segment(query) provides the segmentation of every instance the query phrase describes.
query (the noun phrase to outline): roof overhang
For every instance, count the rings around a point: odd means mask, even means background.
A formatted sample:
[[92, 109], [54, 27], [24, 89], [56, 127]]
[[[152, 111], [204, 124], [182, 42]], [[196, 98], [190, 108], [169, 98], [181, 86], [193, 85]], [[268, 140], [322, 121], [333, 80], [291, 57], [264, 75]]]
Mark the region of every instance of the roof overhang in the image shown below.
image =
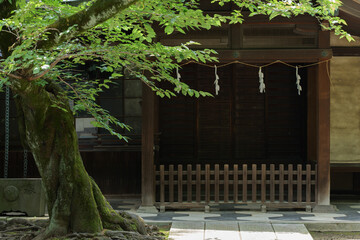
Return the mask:
[[344, 27], [344, 31], [345, 30], [352, 35], [359, 36], [360, 36], [360, 0], [342, 0], [343, 4], [340, 8], [339, 11], [339, 17], [340, 17], [346, 21], [348, 25]]

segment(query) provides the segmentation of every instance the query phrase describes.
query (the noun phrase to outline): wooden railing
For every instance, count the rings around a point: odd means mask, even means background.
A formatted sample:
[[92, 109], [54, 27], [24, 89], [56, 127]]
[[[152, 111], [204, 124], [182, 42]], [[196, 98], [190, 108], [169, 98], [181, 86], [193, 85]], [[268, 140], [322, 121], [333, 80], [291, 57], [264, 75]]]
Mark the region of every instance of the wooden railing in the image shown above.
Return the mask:
[[155, 166], [155, 193], [157, 205], [176, 208], [197, 206], [202, 205], [208, 205], [212, 203], [259, 204], [264, 207], [268, 206], [280, 208], [295, 208], [310, 207], [316, 204], [317, 180], [317, 166], [308, 164], [304, 165], [282, 164], [277, 165], [273, 164], [250, 165], [244, 164], [240, 166], [236, 164], [230, 166], [227, 164], [222, 165], [216, 164], [211, 166], [210, 164], [202, 165], [198, 164], [194, 166], [190, 164], [185, 166], [181, 165]]

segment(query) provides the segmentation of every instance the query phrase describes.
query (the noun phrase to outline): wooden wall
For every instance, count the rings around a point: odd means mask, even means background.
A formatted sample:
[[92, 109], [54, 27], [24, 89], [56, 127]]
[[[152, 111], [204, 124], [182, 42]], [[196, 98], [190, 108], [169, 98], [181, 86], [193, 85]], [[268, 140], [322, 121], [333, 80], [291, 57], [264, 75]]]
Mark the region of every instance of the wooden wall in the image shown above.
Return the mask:
[[91, 177], [93, 177], [104, 194], [134, 195], [141, 194], [141, 152], [81, 152], [81, 153], [85, 167]]
[[301, 72], [303, 93], [298, 95], [295, 82], [295, 69], [280, 65], [274, 65], [263, 69], [265, 77], [266, 94], [259, 93], [258, 69], [237, 64], [218, 69], [220, 89], [219, 95], [215, 96], [214, 89], [214, 69], [197, 65], [188, 65], [180, 71], [183, 80], [193, 87], [212, 93], [215, 97], [201, 98], [197, 99], [181, 96], [170, 99], [160, 99], [159, 125], [160, 129], [160, 147], [158, 163], [164, 164], [177, 163], [229, 163], [233, 162], [256, 163], [272, 163], [301, 162], [306, 161], [307, 97], [306, 90], [306, 72]]

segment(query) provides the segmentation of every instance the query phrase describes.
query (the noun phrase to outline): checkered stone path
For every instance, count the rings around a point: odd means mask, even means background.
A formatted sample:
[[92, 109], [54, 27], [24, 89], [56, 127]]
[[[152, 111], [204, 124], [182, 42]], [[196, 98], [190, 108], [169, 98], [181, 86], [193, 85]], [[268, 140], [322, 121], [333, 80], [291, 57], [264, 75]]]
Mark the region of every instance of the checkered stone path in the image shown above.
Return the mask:
[[169, 236], [168, 240], [241, 240], [289, 240], [287, 239], [296, 240], [311, 240], [313, 239], [306, 228], [303, 224], [287, 224], [240, 222], [233, 221], [211, 222], [193, 222], [188, 221], [184, 222], [174, 222], [170, 230]]
[[309, 223], [313, 222], [326, 223], [347, 223], [351, 222], [360, 224], [360, 211], [345, 211], [333, 213], [322, 213], [290, 212], [270, 212], [264, 213], [252, 211], [231, 212], [233, 211], [213, 212], [208, 213], [202, 212], [193, 212], [189, 211], [177, 212], [167, 211], [163, 213], [154, 213], [150, 214], [142, 213], [136, 213], [146, 221], [155, 222], [163, 222], [186, 221], [230, 221], [253, 222], [264, 222], [285, 223]]
[[137, 214], [147, 222], [164, 222], [187, 221], [201, 221], [203, 222], [218, 221], [259, 222], [282, 223], [312, 223], [316, 222], [323, 223], [355, 223], [360, 224], [360, 203], [350, 204], [336, 204], [339, 211], [332, 213], [310, 213], [303, 211], [269, 211], [265, 213], [259, 211], [250, 211], [239, 209], [247, 206], [232, 204], [221, 204], [210, 206], [210, 213], [206, 213], [203, 211], [175, 211], [167, 210], [163, 213], [137, 213], [136, 210], [139, 206], [141, 202], [137, 199], [135, 200], [127, 199], [125, 200], [109, 199], [110, 204], [114, 207], [115, 210], [126, 210]]

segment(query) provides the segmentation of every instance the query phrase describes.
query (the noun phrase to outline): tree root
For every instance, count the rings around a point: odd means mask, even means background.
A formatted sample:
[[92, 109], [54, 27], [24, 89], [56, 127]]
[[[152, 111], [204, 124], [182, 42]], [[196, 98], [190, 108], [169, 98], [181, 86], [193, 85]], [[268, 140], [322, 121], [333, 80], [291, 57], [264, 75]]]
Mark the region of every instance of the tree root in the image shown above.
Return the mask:
[[36, 230], [42, 229], [40, 228], [42, 227], [34, 226], [28, 226], [30, 227], [25, 227], [13, 228], [2, 231], [0, 231], [0, 233], [14, 232], [21, 231]]
[[[0, 231], [0, 240], [43, 240], [52, 239], [48, 231], [47, 220], [28, 220], [20, 218], [15, 218], [3, 223], [4, 223], [2, 231]], [[57, 236], [53, 239], [62, 240], [163, 240], [164, 238], [162, 233], [158, 232], [156, 226], [146, 226], [145, 230], [146, 234], [141, 234], [135, 231], [113, 230], [104, 229], [102, 232], [96, 233], [71, 233], [61, 236]], [[121, 213], [121, 218], [126, 213]]]
[[104, 228], [107, 229], [119, 231], [123, 230], [124, 231], [133, 231], [145, 235], [147, 234], [144, 221], [139, 217], [137, 215], [125, 212], [119, 212], [119, 213], [115, 211], [104, 197], [101, 192], [95, 181], [90, 177], [95, 201], [97, 205], [98, 211], [100, 215]]
[[64, 236], [64, 239], [78, 240], [82, 239], [92, 239], [111, 240], [161, 240], [165, 238], [161, 236], [155, 236], [143, 235], [136, 232], [122, 231], [118, 231], [106, 230], [102, 233], [96, 233], [92, 234], [88, 233], [74, 233]]

